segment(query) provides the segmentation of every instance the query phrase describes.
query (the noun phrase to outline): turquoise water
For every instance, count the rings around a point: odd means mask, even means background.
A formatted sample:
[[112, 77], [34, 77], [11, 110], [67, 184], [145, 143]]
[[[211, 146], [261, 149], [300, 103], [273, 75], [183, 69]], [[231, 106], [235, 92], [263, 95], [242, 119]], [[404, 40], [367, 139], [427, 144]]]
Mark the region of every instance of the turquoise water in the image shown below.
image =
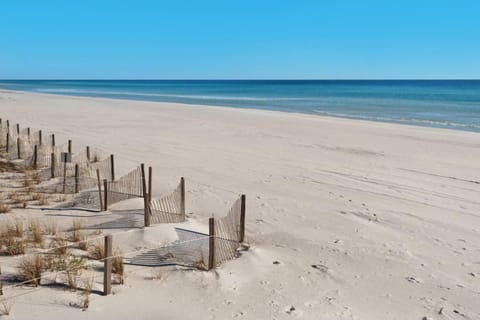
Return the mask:
[[418, 125], [480, 132], [480, 80], [330, 80], [299, 81], [287, 80], [244, 80], [233, 81], [216, 80], [212, 81], [174, 80], [121, 80], [117, 81], [103, 80], [56, 80], [14, 81], [0, 80], [0, 89], [6, 89], [79, 96], [101, 97], [153, 101], [176, 102], [193, 104], [261, 109], [303, 113]]

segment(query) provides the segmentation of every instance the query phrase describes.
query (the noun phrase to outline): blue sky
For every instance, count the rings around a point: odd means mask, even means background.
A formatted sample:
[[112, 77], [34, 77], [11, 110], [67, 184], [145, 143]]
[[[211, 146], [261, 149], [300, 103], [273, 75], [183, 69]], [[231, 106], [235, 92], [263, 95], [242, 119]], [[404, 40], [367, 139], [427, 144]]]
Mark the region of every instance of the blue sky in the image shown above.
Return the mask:
[[480, 0], [332, 0], [328, 1], [314, 0], [271, 1], [267, 0], [174, 1], [46, 0], [0, 0], [0, 79], [302, 79], [369, 79], [398, 78], [480, 78]]

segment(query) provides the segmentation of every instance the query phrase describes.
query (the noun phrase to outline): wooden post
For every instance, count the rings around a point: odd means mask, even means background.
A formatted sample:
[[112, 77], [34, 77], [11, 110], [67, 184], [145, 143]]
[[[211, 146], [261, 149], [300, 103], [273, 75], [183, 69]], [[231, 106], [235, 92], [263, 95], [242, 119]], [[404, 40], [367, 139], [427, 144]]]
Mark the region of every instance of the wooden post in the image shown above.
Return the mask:
[[79, 191], [79, 165], [77, 164], [75, 164], [75, 193], [78, 193]]
[[38, 135], [39, 141], [39, 145], [42, 146], [42, 130], [39, 130]]
[[239, 241], [240, 243], [244, 242], [245, 232], [245, 222], [246, 204], [246, 197], [243, 193], [241, 196], [241, 205], [240, 224], [240, 237]]
[[20, 139], [21, 138], [17, 137], [17, 158], [20, 159], [21, 159], [21, 151], [20, 146], [21, 144]]
[[55, 147], [55, 134], [52, 134], [51, 136], [52, 142], [51, 140], [52, 146], [53, 147]]
[[30, 143], [30, 127], [27, 128], [27, 134], [28, 140]]
[[54, 178], [55, 176], [55, 154], [53, 153], [51, 153], [51, 178]]
[[103, 180], [104, 188], [104, 210], [107, 211], [108, 209], [108, 183], [107, 179], [105, 179]]
[[65, 194], [66, 190], [66, 178], [67, 164], [66, 159], [62, 159], [65, 160], [64, 162], [63, 179], [63, 194]]
[[210, 218], [209, 221], [209, 255], [208, 266], [208, 270], [214, 269], [215, 267], [215, 229], [214, 218]]
[[102, 191], [101, 186], [101, 182], [99, 169], [96, 169], [97, 177], [98, 186], [99, 196], [100, 212], [104, 211], [103, 206]]
[[33, 166], [36, 171], [37, 168], [38, 160], [38, 156], [37, 145], [34, 145], [34, 149], [33, 162]]
[[8, 130], [10, 126], [9, 120], [6, 121], [7, 125]]
[[149, 166], [148, 175], [148, 201], [149, 205], [151, 203], [152, 195], [152, 168], [153, 167]]
[[10, 134], [11, 133], [7, 132], [6, 137], [6, 153], [10, 152], [9, 151], [9, 148]]
[[148, 175], [148, 192], [147, 196], [148, 212], [149, 217], [151, 217], [151, 207], [150, 207], [152, 196], [152, 168], [153, 167], [149, 166]]
[[86, 148], [86, 154], [88, 161], [89, 163], [90, 161], [90, 148], [88, 145]]
[[17, 131], [17, 135], [20, 135], [20, 126], [17, 122], [16, 127]]
[[141, 166], [142, 186], [144, 202], [144, 225], [145, 227], [149, 227], [150, 225], [150, 218], [149, 209], [148, 211], [149, 206], [147, 192], [145, 174], [145, 168], [143, 163], [142, 162]]
[[104, 278], [103, 283], [104, 287], [103, 289], [103, 293], [105, 296], [111, 294], [111, 283], [112, 261], [112, 235], [107, 235], [104, 239], [104, 250], [105, 254], [104, 263]]
[[72, 153], [72, 140], [68, 140], [68, 153]]
[[181, 187], [181, 199], [180, 210], [182, 215], [185, 216], [185, 182], [184, 177], [181, 177], [180, 185]]
[[110, 155], [111, 169], [111, 181], [115, 181], [115, 174], [114, 159], [114, 155], [112, 154]]

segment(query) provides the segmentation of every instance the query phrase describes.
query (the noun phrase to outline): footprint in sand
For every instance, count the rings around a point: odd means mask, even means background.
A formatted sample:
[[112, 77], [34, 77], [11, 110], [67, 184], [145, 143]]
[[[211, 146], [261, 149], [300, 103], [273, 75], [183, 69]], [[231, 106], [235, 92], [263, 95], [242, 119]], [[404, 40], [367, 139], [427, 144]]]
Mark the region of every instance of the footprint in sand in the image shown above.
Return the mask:
[[242, 317], [246, 314], [244, 312], [240, 311], [241, 312], [234, 313], [232, 316], [232, 318], [235, 318]]
[[262, 280], [261, 282], [260, 280], [260, 284], [263, 286], [265, 286], [270, 284], [270, 282], [266, 280]]
[[410, 276], [409, 276], [405, 278], [407, 279], [406, 280], [412, 283], [419, 284], [422, 282], [414, 277]]
[[327, 272], [328, 271], [328, 267], [322, 264], [315, 264], [310, 266], [313, 268], [319, 270], [323, 272]]

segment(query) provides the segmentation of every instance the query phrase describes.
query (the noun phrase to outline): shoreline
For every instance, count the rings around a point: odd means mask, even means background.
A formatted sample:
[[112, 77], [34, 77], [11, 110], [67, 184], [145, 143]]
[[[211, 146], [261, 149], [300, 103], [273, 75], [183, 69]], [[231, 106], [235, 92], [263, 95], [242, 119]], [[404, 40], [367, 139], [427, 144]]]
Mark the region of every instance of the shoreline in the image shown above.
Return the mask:
[[377, 120], [363, 119], [330, 115], [277, 110], [271, 110], [252, 108], [246, 108], [226, 106], [221, 106], [172, 102], [167, 102], [127, 99], [120, 99], [114, 98], [59, 94], [34, 92], [17, 90], [0, 89], [0, 94], [5, 93], [23, 94], [44, 97], [51, 97], [80, 99], [85, 101], [92, 100], [115, 102], [121, 102], [123, 101], [135, 103], [143, 103], [147, 105], [155, 104], [161, 107], [170, 107], [195, 108], [216, 109], [228, 111], [242, 112], [256, 114], [284, 116], [291, 116], [295, 118], [316, 119], [327, 121], [352, 122], [360, 124], [363, 123], [368, 126], [375, 125], [397, 126], [415, 129], [424, 129], [438, 131], [440, 133], [446, 130], [446, 132], [466, 133], [468, 134], [479, 135], [480, 131], [465, 130], [449, 128], [441, 128], [433, 126], [421, 125]]

